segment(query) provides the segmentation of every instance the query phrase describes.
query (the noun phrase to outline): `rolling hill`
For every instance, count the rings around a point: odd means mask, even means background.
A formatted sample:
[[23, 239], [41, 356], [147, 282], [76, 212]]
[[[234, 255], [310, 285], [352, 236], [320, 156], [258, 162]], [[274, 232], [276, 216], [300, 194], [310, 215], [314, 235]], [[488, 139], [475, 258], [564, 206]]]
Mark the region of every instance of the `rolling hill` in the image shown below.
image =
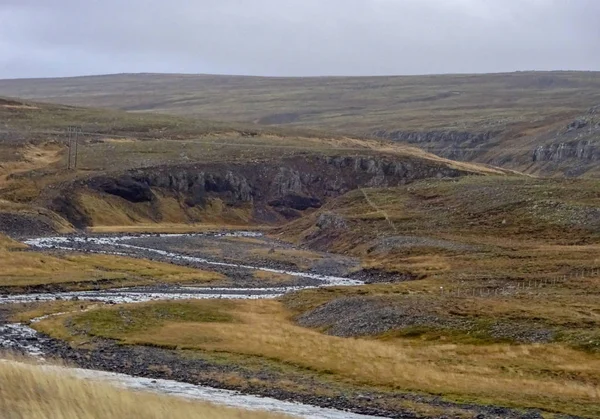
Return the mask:
[[54, 79], [16, 80], [0, 80], [0, 94], [73, 105], [113, 108], [133, 112], [153, 112], [240, 123], [256, 127], [284, 126], [379, 138], [411, 144], [446, 158], [485, 163], [545, 176], [597, 176], [599, 129], [596, 107], [600, 104], [600, 72], [521, 72], [505, 74], [373, 77], [270, 78], [234, 76], [147, 74], [130, 74]]

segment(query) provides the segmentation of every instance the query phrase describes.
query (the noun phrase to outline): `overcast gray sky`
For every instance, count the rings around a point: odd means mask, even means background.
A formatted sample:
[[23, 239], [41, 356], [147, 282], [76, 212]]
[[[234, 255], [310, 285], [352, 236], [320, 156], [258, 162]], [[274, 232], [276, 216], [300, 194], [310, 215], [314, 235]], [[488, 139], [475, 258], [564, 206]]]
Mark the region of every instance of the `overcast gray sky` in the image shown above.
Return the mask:
[[564, 69], [600, 70], [600, 1], [596, 0], [0, 0], [0, 78], [65, 76], [127, 72], [221, 73], [284, 76], [458, 73]]

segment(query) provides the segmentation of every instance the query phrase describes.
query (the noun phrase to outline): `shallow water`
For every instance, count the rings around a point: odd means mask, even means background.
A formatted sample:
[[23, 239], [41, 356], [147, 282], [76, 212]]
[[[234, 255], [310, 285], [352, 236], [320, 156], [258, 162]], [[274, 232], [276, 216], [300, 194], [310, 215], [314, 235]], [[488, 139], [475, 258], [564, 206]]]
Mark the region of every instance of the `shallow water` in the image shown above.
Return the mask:
[[[322, 282], [322, 286], [341, 286], [364, 285], [363, 281], [341, 277], [294, 271], [269, 268], [249, 265], [245, 265], [221, 262], [181, 254], [153, 248], [137, 246], [126, 243], [126, 242], [143, 237], [156, 237], [154, 236], [125, 236], [103, 237], [67, 237], [63, 236], [31, 239], [24, 242], [32, 248], [47, 249], [78, 250], [78, 245], [84, 244], [104, 246], [110, 246], [119, 247], [125, 249], [142, 251], [156, 254], [175, 261], [183, 261], [216, 266], [240, 268], [251, 270], [256, 270], [273, 273], [285, 274], [297, 277], [314, 279]], [[235, 237], [251, 235], [251, 237], [260, 237], [260, 233], [239, 232], [234, 233], [228, 233], [210, 236], [217, 237]], [[164, 234], [157, 237], [173, 238], [171, 237], [186, 237], [201, 236], [197, 234], [195, 235], [174, 234], [172, 235]], [[113, 254], [124, 255], [126, 253], [97, 251], [94, 253], [108, 253]]]
[[[147, 287], [111, 289], [106, 290], [50, 293], [20, 294], [0, 297], [0, 304], [33, 302], [38, 301], [71, 300], [81, 300], [111, 303], [136, 303], [161, 300], [208, 299], [274, 299], [290, 292], [316, 287], [307, 286], [258, 288], [236, 288], [182, 287], [174, 286], [165, 288]], [[147, 237], [161, 237], [165, 238], [199, 236], [197, 235], [174, 234], [170, 235], [164, 234], [157, 236], [143, 236], [87, 237], [67, 236], [39, 238], [27, 240], [26, 244], [35, 249], [56, 249], [70, 251], [82, 251], [82, 246], [89, 245], [85, 250], [93, 253], [108, 254], [127, 256], [127, 253], [101, 250], [98, 248], [103, 246], [156, 254], [170, 260], [204, 264], [215, 266], [229, 267], [283, 274], [301, 278], [307, 278], [319, 281], [318, 287], [363, 285], [362, 281], [341, 277], [311, 273], [221, 262], [147, 247], [136, 246], [128, 243], [132, 240]], [[260, 237], [261, 233], [249, 232], [234, 232], [232, 233], [212, 234], [211, 237]]]
[[[359, 419], [374, 418], [374, 416], [359, 415], [343, 411], [249, 395], [231, 391], [167, 380], [156, 380], [100, 371], [44, 365], [43, 367], [51, 371], [75, 374], [79, 377], [107, 382], [129, 389], [149, 391], [161, 394], [206, 401], [220, 405], [252, 410], [264, 410], [303, 418], [344, 419]], [[0, 304], [61, 300], [80, 300], [119, 303], [136, 303], [157, 300], [205, 299], [265, 299], [276, 298], [290, 292], [314, 287], [231, 288], [171, 287], [159, 292], [149, 287], [95, 291], [27, 294], [4, 296], [0, 299]], [[56, 237], [32, 239], [24, 242], [33, 248], [78, 251], [81, 244], [91, 244], [99, 246], [110, 246], [153, 253], [174, 260], [202, 263], [209, 265], [231, 267], [285, 274], [293, 276], [315, 279], [322, 282], [321, 286], [346, 286], [363, 284], [363, 282], [346, 278], [244, 265], [239, 265], [208, 260], [156, 249], [131, 245], [126, 242], [141, 236], [117, 236], [115, 237]], [[0, 326], [0, 347], [22, 352], [43, 359], [44, 353], [44, 341], [49, 339], [40, 335], [31, 327], [20, 324], [8, 324]], [[246, 232], [235, 232], [215, 235], [217, 237], [260, 237], [260, 233]], [[123, 252], [91, 251], [96, 253], [127, 255]], [[182, 237], [191, 235], [161, 235], [158, 237]], [[32, 321], [34, 323], [48, 317], [46, 316]]]

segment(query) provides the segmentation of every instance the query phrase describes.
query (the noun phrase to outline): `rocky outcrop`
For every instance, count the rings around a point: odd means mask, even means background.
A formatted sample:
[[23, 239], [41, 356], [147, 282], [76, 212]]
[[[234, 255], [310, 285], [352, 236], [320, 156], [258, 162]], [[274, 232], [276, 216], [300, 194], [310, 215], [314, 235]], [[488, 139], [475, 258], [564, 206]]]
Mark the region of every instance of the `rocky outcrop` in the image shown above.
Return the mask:
[[576, 163], [587, 164], [600, 161], [600, 105], [590, 109], [586, 114], [579, 117], [568, 124], [565, 128], [548, 139], [545, 144], [537, 147], [532, 154], [532, 162], [546, 162], [563, 163], [571, 160]]
[[[111, 176], [105, 175], [88, 179], [83, 186], [92, 191], [117, 197], [132, 204], [153, 204], [159, 195], [175, 197], [181, 204], [190, 207], [202, 207], [212, 200], [217, 199], [228, 207], [253, 208], [252, 218], [262, 222], [292, 219], [301, 215], [303, 211], [321, 207], [329, 198], [336, 197], [359, 187], [380, 187], [395, 186], [419, 179], [434, 177], [456, 177], [467, 173], [435, 161], [409, 157], [404, 158], [375, 156], [311, 156], [287, 158], [276, 161], [224, 164], [165, 166], [135, 170]], [[81, 228], [87, 221], [82, 211], [72, 212], [72, 207], [62, 202], [53, 208]], [[78, 183], [67, 188], [70, 192], [62, 195], [63, 201], [82, 186]]]
[[484, 151], [484, 146], [500, 134], [495, 131], [477, 132], [455, 131], [404, 131], [398, 130], [394, 131], [378, 130], [373, 133], [376, 137], [394, 141], [416, 145], [439, 156], [455, 160], [468, 161], [473, 159], [478, 155], [480, 151]]
[[547, 145], [543, 145], [536, 148], [533, 153], [532, 158], [532, 162], [563, 162], [569, 159], [574, 159], [582, 161], [592, 162], [600, 160], [600, 137], [598, 141], [588, 140], [555, 143]]
[[346, 219], [340, 215], [333, 212], [328, 211], [319, 215], [317, 219], [315, 224], [317, 228], [324, 230], [340, 230], [348, 228], [348, 224]]

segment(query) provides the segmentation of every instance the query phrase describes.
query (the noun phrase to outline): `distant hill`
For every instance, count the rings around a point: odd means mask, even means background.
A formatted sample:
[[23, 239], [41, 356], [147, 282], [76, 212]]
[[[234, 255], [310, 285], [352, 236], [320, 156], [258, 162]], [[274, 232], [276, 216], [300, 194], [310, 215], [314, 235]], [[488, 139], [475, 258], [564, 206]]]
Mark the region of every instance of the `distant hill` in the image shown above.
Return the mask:
[[364, 77], [275, 78], [207, 75], [130, 74], [53, 79], [0, 80], [0, 94], [10, 96], [75, 105], [113, 108], [135, 112], [155, 112], [266, 126], [279, 126], [309, 128], [356, 135], [372, 136], [413, 144], [446, 158], [486, 163], [543, 175], [594, 176], [598, 174], [598, 146], [600, 142], [595, 123], [572, 129], [600, 103], [600, 72], [521, 72], [504, 74]]

